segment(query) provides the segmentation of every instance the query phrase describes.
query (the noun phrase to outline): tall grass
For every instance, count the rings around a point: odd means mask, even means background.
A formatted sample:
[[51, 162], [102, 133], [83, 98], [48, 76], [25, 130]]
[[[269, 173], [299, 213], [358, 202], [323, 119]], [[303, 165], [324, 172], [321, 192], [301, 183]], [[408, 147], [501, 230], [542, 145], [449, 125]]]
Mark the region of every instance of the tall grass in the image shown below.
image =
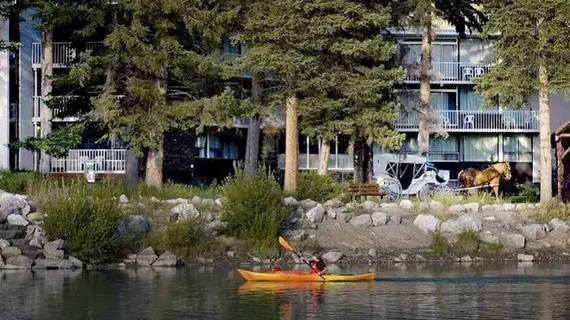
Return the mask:
[[296, 196], [299, 200], [310, 199], [319, 202], [324, 202], [331, 199], [341, 199], [346, 191], [343, 185], [336, 182], [328, 175], [320, 175], [314, 171], [307, 171], [305, 172], [301, 172], [299, 176], [298, 186]]

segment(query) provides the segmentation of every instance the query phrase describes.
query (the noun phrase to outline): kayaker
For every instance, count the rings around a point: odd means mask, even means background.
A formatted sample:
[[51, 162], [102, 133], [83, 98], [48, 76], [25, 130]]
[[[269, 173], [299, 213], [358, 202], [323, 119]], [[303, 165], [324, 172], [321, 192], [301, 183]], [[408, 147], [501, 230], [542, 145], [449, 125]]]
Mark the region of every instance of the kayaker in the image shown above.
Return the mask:
[[327, 268], [323, 258], [321, 254], [317, 252], [313, 254], [315, 258], [308, 262], [311, 268], [311, 272], [320, 274], [321, 275], [325, 273]]

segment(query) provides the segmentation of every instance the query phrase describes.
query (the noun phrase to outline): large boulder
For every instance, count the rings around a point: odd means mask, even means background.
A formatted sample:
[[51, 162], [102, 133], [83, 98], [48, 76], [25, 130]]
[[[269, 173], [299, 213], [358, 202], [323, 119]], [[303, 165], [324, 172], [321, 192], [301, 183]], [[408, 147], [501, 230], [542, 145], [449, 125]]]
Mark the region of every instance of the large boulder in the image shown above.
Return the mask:
[[143, 250], [137, 255], [136, 260], [137, 265], [144, 266], [149, 266], [158, 259], [158, 257], [152, 247], [148, 247]]
[[300, 203], [299, 203], [303, 209], [303, 210], [307, 211], [317, 206], [318, 204], [319, 203], [311, 199], [307, 199], [300, 201]]
[[6, 259], [16, 256], [18, 256], [22, 254], [22, 250], [19, 248], [14, 246], [10, 246], [10, 247], [3, 248], [1, 251], [3, 257]]
[[494, 244], [500, 244], [500, 240], [499, 237], [496, 236], [491, 233], [493, 232], [487, 231], [480, 234], [480, 240], [485, 243]]
[[352, 219], [353, 215], [347, 208], [346, 210], [342, 210], [337, 211], [337, 219], [345, 222], [346, 223], [347, 223]]
[[23, 209], [28, 206], [29, 198], [26, 196], [14, 194], [6, 192], [0, 191], [0, 221], [6, 219], [10, 215], [20, 215], [23, 213]]
[[200, 212], [196, 209], [194, 205], [189, 203], [181, 203], [183, 204], [179, 204], [170, 210], [173, 215], [176, 219], [174, 220], [191, 220], [198, 219], [200, 216]]
[[447, 211], [451, 213], [456, 213], [454, 214], [465, 212], [466, 210], [465, 206], [461, 204], [455, 204], [450, 206]]
[[478, 203], [468, 203], [464, 205], [465, 210], [468, 212], [479, 212], [480, 210], [480, 204]]
[[321, 223], [326, 212], [326, 208], [323, 205], [319, 204], [314, 207], [308, 210], [305, 215], [306, 215], [307, 220], [311, 223]]
[[503, 234], [501, 238], [501, 242], [505, 248], [514, 249], [521, 249], [525, 247], [526, 243], [526, 239], [523, 235], [514, 233], [516, 234]]
[[373, 226], [382, 226], [387, 224], [389, 220], [389, 216], [386, 213], [382, 212], [375, 212], [371, 215]]
[[23, 255], [18, 255], [20, 256], [14, 256], [7, 259], [6, 258], [5, 266], [3, 266], [7, 269], [29, 269], [32, 267], [33, 261], [32, 259], [28, 257]]
[[152, 230], [150, 222], [144, 217], [140, 215], [133, 215], [125, 222], [121, 222], [120, 227], [119, 225], [119, 230], [121, 234], [125, 234], [126, 232], [130, 231], [142, 234], [149, 234]]
[[404, 199], [400, 201], [399, 206], [403, 209], [404, 209], [408, 210], [413, 208], [413, 204], [410, 200], [406, 199]]
[[373, 225], [372, 219], [370, 214], [361, 214], [363, 215], [356, 216], [351, 219], [350, 222], [353, 226], [365, 228], [372, 227]]
[[340, 208], [344, 206], [344, 203], [341, 201], [337, 199], [330, 199], [332, 200], [327, 200], [323, 205], [328, 208]]
[[299, 205], [299, 202], [294, 197], [290, 196], [285, 198], [284, 198], [281, 200], [282, 204], [286, 206], [290, 206], [295, 207]]
[[69, 256], [68, 259], [72, 264], [74, 268], [82, 269], [84, 265], [82, 261], [81, 261], [77, 258], [73, 256]]
[[10, 242], [4, 239], [0, 239], [0, 250], [2, 249], [10, 246]]
[[421, 214], [416, 217], [412, 224], [421, 230], [426, 233], [429, 232], [435, 232], [439, 227], [441, 223], [441, 220], [436, 217], [432, 215], [427, 215]]
[[35, 264], [33, 267], [34, 271], [36, 269], [72, 269], [75, 267], [73, 263], [67, 259], [37, 259], [35, 260]]
[[120, 204], [124, 204], [129, 203], [129, 200], [127, 196], [123, 194], [119, 197], [119, 202]]
[[30, 224], [30, 222], [24, 216], [17, 214], [10, 214], [12, 215], [8, 215], [7, 220], [9, 224], [14, 225], [20, 226], [24, 226], [24, 227]]
[[65, 249], [65, 241], [61, 239], [59, 239], [52, 241], [48, 242], [44, 245], [44, 249], [49, 250], [61, 250]]
[[518, 254], [517, 255], [517, 260], [521, 262], [531, 262], [535, 260], [534, 256], [531, 254], [524, 254], [520, 253]]
[[564, 232], [565, 233], [569, 231], [570, 229], [570, 228], [566, 222], [559, 219], [552, 219], [548, 224], [550, 228], [556, 231]]
[[534, 241], [541, 239], [545, 237], [546, 237], [546, 232], [544, 226], [541, 224], [532, 224], [524, 226], [521, 229], [522, 234], [528, 239]]
[[325, 261], [327, 263], [333, 264], [335, 263], [343, 257], [343, 253], [336, 251], [330, 251], [322, 255], [322, 257]]
[[158, 259], [152, 263], [153, 268], [154, 267], [176, 267], [178, 263], [179, 259], [172, 253], [170, 251], [166, 251], [158, 257]]
[[362, 203], [362, 207], [366, 210], [371, 211], [373, 211], [379, 208], [379, 204], [375, 202], [370, 200], [367, 200]]
[[461, 216], [457, 218], [457, 222], [461, 224], [463, 232], [464, 231], [470, 231], [479, 232], [483, 230], [482, 219], [478, 216], [471, 214], [467, 214]]
[[217, 207], [218, 206], [215, 200], [216, 199], [206, 198], [202, 199], [202, 200], [200, 205], [207, 208], [212, 209]]

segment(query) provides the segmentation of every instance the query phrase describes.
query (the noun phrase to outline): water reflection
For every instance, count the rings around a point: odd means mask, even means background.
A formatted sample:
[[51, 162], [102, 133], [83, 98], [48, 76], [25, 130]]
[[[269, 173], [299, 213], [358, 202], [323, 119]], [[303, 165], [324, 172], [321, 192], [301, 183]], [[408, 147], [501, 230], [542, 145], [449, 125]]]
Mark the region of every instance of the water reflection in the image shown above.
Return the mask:
[[[150, 269], [78, 272], [74, 271], [45, 271], [32, 273], [17, 271], [0, 271], [0, 319], [246, 319], [522, 319], [570, 319], [570, 265], [517, 264], [495, 265], [473, 263], [469, 265], [438, 265], [385, 266], [375, 269], [378, 279], [372, 282], [350, 283], [302, 283], [246, 282], [238, 276], [234, 268], [219, 268], [213, 267], [177, 270], [169, 269]], [[369, 266], [351, 266], [340, 269], [344, 273], [358, 273], [371, 271]]]

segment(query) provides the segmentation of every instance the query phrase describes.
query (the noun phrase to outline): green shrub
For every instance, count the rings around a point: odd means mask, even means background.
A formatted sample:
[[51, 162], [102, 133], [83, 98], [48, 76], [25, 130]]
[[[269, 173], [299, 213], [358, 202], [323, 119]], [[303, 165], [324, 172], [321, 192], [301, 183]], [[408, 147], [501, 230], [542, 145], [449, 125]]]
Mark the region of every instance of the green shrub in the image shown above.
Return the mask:
[[464, 231], [457, 236], [458, 242], [458, 246], [462, 253], [469, 254], [474, 254], [478, 252], [480, 247], [481, 241], [477, 232], [473, 231]]
[[253, 250], [264, 251], [275, 248], [277, 244], [277, 239], [288, 216], [290, 209], [281, 205], [282, 190], [272, 174], [264, 168], [260, 168], [246, 177], [242, 170], [236, 170], [236, 174], [229, 178], [221, 191], [227, 201], [224, 205], [221, 218], [228, 223], [226, 233], [245, 241]]
[[149, 236], [145, 241], [146, 245], [151, 246], [160, 252], [168, 250], [180, 257], [192, 257], [203, 253], [209, 248], [214, 248], [211, 246], [207, 246], [205, 242], [203, 227], [203, 223], [197, 220], [190, 220], [186, 221], [167, 222], [158, 230]]
[[319, 202], [323, 202], [335, 198], [340, 198], [343, 190], [341, 185], [333, 181], [333, 179], [328, 175], [320, 175], [314, 171], [309, 171], [305, 172], [301, 172], [299, 176], [297, 192], [296, 196], [299, 200], [310, 199]]
[[86, 262], [93, 263], [116, 261], [124, 255], [126, 248], [126, 242], [118, 229], [118, 225], [121, 220], [121, 216], [115, 202], [96, 199], [90, 199], [81, 195], [83, 190], [76, 192], [47, 193], [38, 203], [38, 209], [45, 214], [44, 227], [49, 240], [61, 239], [65, 240], [67, 252]]
[[441, 231], [437, 231], [433, 234], [432, 245], [432, 254], [437, 257], [440, 257], [444, 255], [448, 252], [448, 245], [446, 241], [442, 236], [440, 232]]
[[13, 193], [27, 193], [30, 185], [39, 181], [45, 179], [43, 175], [36, 172], [17, 172], [5, 170], [0, 171], [0, 190], [2, 190]]
[[507, 201], [513, 203], [535, 203], [539, 202], [539, 192], [534, 186], [524, 185], [515, 185], [516, 191], [514, 195], [509, 196]]

